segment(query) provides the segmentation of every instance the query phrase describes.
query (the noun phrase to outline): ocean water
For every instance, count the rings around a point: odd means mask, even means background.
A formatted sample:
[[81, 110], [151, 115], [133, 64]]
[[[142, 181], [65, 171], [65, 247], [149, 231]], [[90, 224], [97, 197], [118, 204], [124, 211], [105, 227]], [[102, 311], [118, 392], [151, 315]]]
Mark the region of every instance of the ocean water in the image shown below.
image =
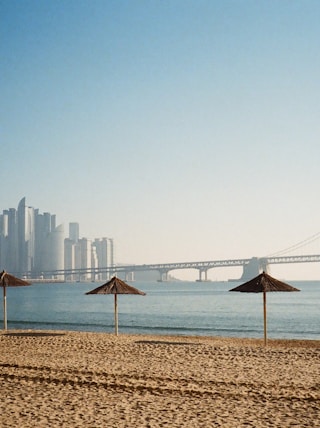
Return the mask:
[[[146, 296], [134, 295], [118, 295], [119, 333], [151, 334], [160, 335], [190, 335], [263, 338], [263, 306], [261, 293], [241, 293], [228, 291], [240, 283], [234, 282], [132, 282], [131, 285], [147, 293]], [[84, 295], [102, 283], [48, 283], [46, 284], [34, 284], [28, 287], [7, 287], [7, 301], [8, 329], [46, 329], [103, 332], [114, 332], [114, 295]], [[293, 281], [289, 283], [300, 289], [300, 292], [281, 292], [267, 293], [267, 329], [269, 338], [305, 339], [320, 339], [320, 281]], [[0, 314], [3, 320], [2, 304]]]

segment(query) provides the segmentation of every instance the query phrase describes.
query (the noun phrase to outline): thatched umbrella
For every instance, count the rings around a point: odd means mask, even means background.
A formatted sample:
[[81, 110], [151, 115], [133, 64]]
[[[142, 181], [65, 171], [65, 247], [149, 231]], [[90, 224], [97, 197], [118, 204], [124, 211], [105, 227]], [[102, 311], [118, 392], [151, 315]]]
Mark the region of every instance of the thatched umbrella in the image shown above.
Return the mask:
[[236, 287], [228, 291], [234, 291], [252, 293], [256, 293], [263, 292], [263, 303], [264, 325], [264, 343], [266, 346], [267, 340], [267, 328], [266, 305], [266, 292], [276, 292], [281, 291], [283, 292], [300, 291], [300, 290], [285, 283], [274, 278], [267, 274], [268, 273], [263, 272], [256, 277], [243, 284]]
[[118, 335], [118, 315], [117, 294], [129, 294], [144, 295], [147, 294], [129, 285], [120, 279], [114, 276], [113, 278], [106, 283], [100, 286], [95, 289], [85, 293], [86, 295], [95, 294], [114, 294], [114, 308], [115, 330], [115, 334]]
[[24, 280], [18, 278], [10, 274], [3, 270], [0, 274], [0, 286], [3, 287], [3, 308], [4, 326], [4, 330], [7, 330], [7, 314], [6, 295], [6, 287], [11, 286], [24, 286], [31, 285], [30, 283]]

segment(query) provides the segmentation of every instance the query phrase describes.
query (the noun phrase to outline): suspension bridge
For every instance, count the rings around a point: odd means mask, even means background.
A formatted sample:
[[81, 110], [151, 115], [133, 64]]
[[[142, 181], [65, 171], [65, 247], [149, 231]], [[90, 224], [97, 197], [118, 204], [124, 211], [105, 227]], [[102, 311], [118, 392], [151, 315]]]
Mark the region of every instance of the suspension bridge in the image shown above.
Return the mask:
[[[208, 273], [211, 269], [227, 267], [242, 267], [243, 271], [242, 275], [238, 280], [247, 280], [257, 275], [263, 271], [268, 272], [270, 265], [306, 263], [320, 263], [320, 250], [315, 254], [308, 254], [302, 255], [302, 249], [309, 249], [311, 244], [320, 246], [320, 232], [312, 236], [289, 247], [275, 253], [262, 257], [241, 258], [231, 259], [168, 263], [148, 264], [129, 264], [131, 265], [120, 264], [106, 267], [94, 268], [75, 269], [59, 270], [35, 273], [28, 272], [25, 277], [52, 278], [68, 281], [80, 281], [89, 280], [93, 281], [107, 279], [113, 275], [121, 275], [127, 280], [133, 281], [135, 273], [140, 272], [145, 272], [156, 271], [159, 275], [158, 281], [167, 281], [170, 277], [170, 272], [178, 270], [194, 269], [198, 271], [198, 277], [197, 281], [208, 281]], [[300, 254], [295, 255], [292, 253], [300, 253]]]

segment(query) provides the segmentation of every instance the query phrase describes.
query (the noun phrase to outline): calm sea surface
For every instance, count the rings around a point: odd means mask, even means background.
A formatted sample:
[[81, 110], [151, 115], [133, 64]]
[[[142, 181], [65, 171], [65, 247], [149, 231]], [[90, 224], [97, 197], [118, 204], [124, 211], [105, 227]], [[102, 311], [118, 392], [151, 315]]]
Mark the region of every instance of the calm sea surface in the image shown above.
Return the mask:
[[[262, 338], [263, 334], [263, 317], [262, 294], [227, 292], [240, 283], [234, 282], [170, 282], [166, 283], [150, 282], [133, 282], [133, 286], [147, 293], [147, 296], [133, 295], [118, 295], [119, 323], [119, 332], [140, 334], [221, 336]], [[65, 283], [61, 284], [34, 284], [29, 287], [13, 287], [7, 289], [8, 329], [38, 329], [75, 330], [99, 332], [114, 332], [114, 298], [110, 295], [85, 295], [85, 292], [92, 290], [103, 283]], [[276, 292], [267, 294], [268, 338], [307, 339], [320, 339], [320, 281], [291, 281], [290, 284], [300, 289], [300, 292]], [[3, 320], [2, 303], [0, 313]]]

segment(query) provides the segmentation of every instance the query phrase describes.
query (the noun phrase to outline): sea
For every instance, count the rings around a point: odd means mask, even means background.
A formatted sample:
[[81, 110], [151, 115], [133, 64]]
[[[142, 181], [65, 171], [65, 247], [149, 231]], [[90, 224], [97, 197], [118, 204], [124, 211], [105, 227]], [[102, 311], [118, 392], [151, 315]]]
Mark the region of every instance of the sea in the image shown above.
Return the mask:
[[[228, 292], [231, 288], [236, 287], [241, 282], [193, 282], [175, 281], [173, 282], [128, 282], [133, 286], [146, 293], [146, 295], [118, 295], [119, 333], [133, 334], [211, 336], [263, 338], [263, 293], [250, 293]], [[38, 283], [25, 287], [7, 287], [7, 309], [8, 329], [61, 330], [101, 332], [114, 332], [114, 295], [88, 295], [84, 294], [103, 283]], [[290, 281], [290, 285], [298, 288], [301, 292], [267, 292], [267, 330], [269, 338], [301, 339], [320, 340], [320, 281]], [[3, 318], [2, 305], [0, 323]]]

